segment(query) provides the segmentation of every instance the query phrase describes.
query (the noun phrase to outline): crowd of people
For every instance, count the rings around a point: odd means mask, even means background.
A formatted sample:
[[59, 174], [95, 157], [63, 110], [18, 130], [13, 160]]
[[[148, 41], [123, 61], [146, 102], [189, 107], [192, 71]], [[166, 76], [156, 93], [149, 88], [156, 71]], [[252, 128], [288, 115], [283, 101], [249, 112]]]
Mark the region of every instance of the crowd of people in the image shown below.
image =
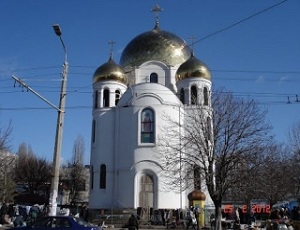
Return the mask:
[[[10, 203], [3, 202], [2, 205], [0, 202], [0, 226], [8, 224], [12, 225], [12, 224], [16, 227], [30, 224], [34, 223], [41, 217], [47, 216], [49, 211], [47, 206], [45, 205], [40, 205], [36, 204], [31, 206], [32, 205], [21, 205]], [[79, 213], [70, 213], [70, 210], [61, 209], [60, 215], [72, 215], [77, 216], [88, 222], [90, 221], [90, 215], [88, 207], [85, 203], [81, 208]]]
[[12, 224], [16, 227], [18, 226], [22, 226], [26, 223], [34, 223], [39, 217], [44, 215], [48, 213], [44, 210], [44, 206], [40, 206], [36, 204], [32, 206], [20, 205], [5, 202], [1, 204], [0, 213], [1, 215], [0, 224]]

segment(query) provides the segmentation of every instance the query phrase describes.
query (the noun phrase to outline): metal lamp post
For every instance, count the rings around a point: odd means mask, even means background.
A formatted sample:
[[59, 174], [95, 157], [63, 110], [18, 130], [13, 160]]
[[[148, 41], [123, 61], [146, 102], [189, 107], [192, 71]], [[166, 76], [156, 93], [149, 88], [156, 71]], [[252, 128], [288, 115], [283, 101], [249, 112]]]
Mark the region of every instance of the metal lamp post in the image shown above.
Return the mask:
[[54, 216], [52, 215], [56, 215], [57, 205], [58, 192], [59, 178], [61, 151], [62, 139], [63, 129], [65, 109], [66, 93], [66, 88], [68, 69], [67, 55], [67, 51], [63, 41], [61, 37], [62, 33], [60, 28], [58, 24], [54, 24], [53, 27], [55, 34], [59, 37], [64, 50], [64, 60], [62, 76], [62, 80], [60, 98], [58, 113], [57, 122], [55, 142], [54, 148], [53, 163], [53, 176], [52, 180], [51, 187], [49, 202], [49, 215]]

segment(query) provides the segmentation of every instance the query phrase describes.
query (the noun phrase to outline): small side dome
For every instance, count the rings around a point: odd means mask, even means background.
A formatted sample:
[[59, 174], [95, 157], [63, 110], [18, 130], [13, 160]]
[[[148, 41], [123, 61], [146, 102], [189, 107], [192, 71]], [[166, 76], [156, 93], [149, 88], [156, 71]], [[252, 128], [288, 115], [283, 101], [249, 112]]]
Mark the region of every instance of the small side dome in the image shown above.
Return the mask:
[[180, 65], [180, 66], [177, 71], [175, 76], [176, 78], [176, 82], [187, 78], [196, 77], [204, 78], [210, 81], [211, 81], [211, 73], [207, 66], [203, 62], [199, 60], [192, 54], [190, 58], [187, 61]]
[[192, 192], [188, 194], [188, 197], [189, 201], [199, 200], [201, 201], [205, 201], [206, 197], [206, 196], [202, 191], [198, 190], [196, 190], [192, 191]]
[[112, 57], [110, 55], [109, 61], [99, 67], [98, 67], [93, 76], [93, 83], [106, 80], [112, 80], [126, 84], [127, 84], [127, 78], [125, 74], [123, 69], [113, 61]]

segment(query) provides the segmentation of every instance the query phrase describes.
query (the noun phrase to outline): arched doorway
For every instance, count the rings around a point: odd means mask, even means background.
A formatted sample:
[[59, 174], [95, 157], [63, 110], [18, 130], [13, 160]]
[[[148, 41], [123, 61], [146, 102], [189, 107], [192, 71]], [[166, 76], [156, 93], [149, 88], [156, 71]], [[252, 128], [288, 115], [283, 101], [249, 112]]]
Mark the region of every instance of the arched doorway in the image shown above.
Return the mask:
[[154, 183], [153, 176], [148, 174], [142, 174], [139, 180], [139, 201], [138, 199], [139, 204], [138, 205], [141, 211], [142, 212], [138, 213], [141, 219], [145, 220], [149, 220], [150, 214], [150, 209], [153, 209], [154, 203]]

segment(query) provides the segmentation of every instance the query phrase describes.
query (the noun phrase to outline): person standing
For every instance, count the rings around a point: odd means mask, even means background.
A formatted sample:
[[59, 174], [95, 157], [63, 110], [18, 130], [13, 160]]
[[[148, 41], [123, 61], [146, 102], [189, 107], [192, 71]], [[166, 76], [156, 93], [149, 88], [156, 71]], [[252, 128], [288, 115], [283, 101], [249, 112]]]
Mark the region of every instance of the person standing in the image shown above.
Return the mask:
[[35, 223], [37, 219], [40, 215], [41, 212], [39, 207], [38, 204], [34, 204], [36, 205], [33, 205], [30, 209], [29, 213], [30, 219], [32, 223]]
[[4, 202], [1, 207], [1, 218], [2, 224], [9, 224], [10, 222], [8, 212], [8, 207], [6, 203]]
[[138, 221], [134, 214], [131, 214], [131, 215], [128, 221], [128, 229], [131, 230], [138, 230]]
[[89, 222], [89, 212], [88, 208], [86, 204], [84, 204], [80, 212], [79, 217], [88, 222]]
[[210, 217], [210, 221], [211, 229], [214, 229], [215, 227], [216, 219], [215, 218], [215, 214], [213, 213], [211, 213]]
[[235, 212], [235, 221], [238, 226], [240, 223], [240, 216], [239, 209], [240, 208], [236, 207]]
[[193, 228], [195, 230], [196, 230], [197, 222], [198, 222], [195, 216], [195, 211], [193, 206], [191, 206], [189, 210], [187, 212], [187, 217], [186, 230], [188, 230], [190, 226], [191, 224]]

